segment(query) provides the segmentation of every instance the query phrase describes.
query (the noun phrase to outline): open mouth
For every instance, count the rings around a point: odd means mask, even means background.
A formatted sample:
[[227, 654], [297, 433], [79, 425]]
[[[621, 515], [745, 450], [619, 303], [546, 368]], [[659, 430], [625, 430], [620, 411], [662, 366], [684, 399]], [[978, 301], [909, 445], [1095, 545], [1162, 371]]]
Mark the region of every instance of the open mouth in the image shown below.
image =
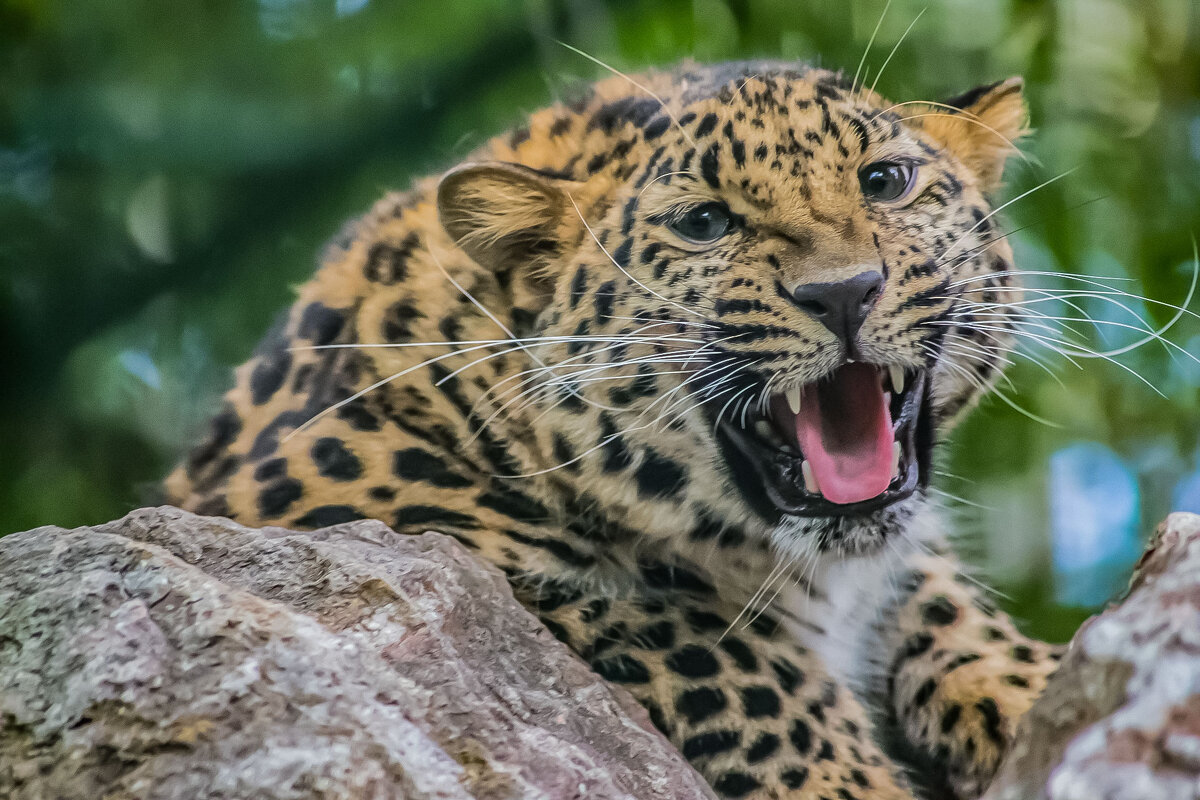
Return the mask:
[[717, 435], [736, 483], [751, 503], [770, 519], [783, 514], [812, 517], [861, 515], [905, 499], [927, 480], [932, 441], [927, 404], [926, 372], [849, 361], [819, 380], [772, 395], [765, 409], [749, 411], [744, 418], [718, 421]]

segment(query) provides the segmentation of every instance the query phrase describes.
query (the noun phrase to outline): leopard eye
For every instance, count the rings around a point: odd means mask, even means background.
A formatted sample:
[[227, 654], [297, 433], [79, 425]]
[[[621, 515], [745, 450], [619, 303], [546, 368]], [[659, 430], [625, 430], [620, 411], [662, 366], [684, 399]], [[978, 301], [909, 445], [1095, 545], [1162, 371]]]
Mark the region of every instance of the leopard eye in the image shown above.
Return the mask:
[[906, 163], [879, 161], [867, 165], [860, 169], [858, 174], [861, 190], [868, 199], [883, 201], [892, 201], [904, 198], [911, 190], [915, 182], [916, 171], [912, 165]]
[[732, 217], [730, 211], [720, 202], [708, 202], [691, 209], [669, 225], [671, 230], [684, 239], [697, 244], [705, 244], [714, 242], [726, 235], [732, 227]]

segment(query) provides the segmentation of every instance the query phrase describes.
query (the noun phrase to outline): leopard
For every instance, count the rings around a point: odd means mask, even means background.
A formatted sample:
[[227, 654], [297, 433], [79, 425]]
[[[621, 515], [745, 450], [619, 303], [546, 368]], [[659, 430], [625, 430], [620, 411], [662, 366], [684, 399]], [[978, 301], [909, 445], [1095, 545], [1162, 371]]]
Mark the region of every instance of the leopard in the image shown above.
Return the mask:
[[1023, 716], [1057, 666], [1060, 649], [1025, 636], [954, 553], [949, 515], [937, 500], [935, 460], [951, 429], [1000, 379], [1013, 341], [1008, 313], [1021, 291], [1013, 251], [996, 218], [995, 195], [1029, 120], [1020, 77], [984, 85], [942, 102], [893, 102], [838, 72], [797, 62], [755, 60], [617, 72], [533, 113], [450, 169], [388, 194], [332, 238], [294, 303], [241, 368], [205, 435], [164, 482], [172, 503], [198, 513], [303, 531], [364, 519], [381, 520], [403, 535], [439, 531], [503, 572], [518, 600], [600, 677], [631, 692], [657, 727], [722, 798], [881, 800], [976, 797], [986, 789]]

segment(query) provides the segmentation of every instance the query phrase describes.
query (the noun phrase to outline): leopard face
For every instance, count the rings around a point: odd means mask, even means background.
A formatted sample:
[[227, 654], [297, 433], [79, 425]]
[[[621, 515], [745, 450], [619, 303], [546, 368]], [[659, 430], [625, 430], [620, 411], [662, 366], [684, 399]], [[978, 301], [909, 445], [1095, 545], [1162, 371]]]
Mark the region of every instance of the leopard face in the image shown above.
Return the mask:
[[997, 377], [1008, 344], [1002, 312], [989, 325], [968, 328], [956, 300], [964, 293], [997, 304], [1015, 291], [1009, 247], [994, 231], [988, 197], [1025, 119], [1018, 80], [985, 87], [941, 106], [893, 104], [828, 72], [753, 62], [601, 83], [575, 113], [547, 112], [481, 160], [450, 172], [439, 184], [440, 222], [459, 246], [504, 282], [525, 368], [486, 397], [491, 421], [532, 439], [533, 473], [617, 509], [637, 529], [670, 535], [681, 527], [736, 527], [770, 539], [786, 552], [875, 550], [924, 505], [934, 443]]

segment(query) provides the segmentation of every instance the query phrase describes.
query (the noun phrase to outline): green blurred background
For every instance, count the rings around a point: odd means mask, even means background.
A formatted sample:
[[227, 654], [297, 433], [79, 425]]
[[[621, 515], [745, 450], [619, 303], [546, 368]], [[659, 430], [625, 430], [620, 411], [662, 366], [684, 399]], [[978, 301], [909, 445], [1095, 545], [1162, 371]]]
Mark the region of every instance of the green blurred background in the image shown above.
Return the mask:
[[[0, 395], [0, 532], [108, 520], [138, 505], [198, 432], [237, 365], [312, 269], [319, 245], [384, 191], [450, 165], [488, 137], [603, 71], [561, 44], [566, 41], [623, 70], [693, 58], [783, 57], [854, 70], [881, 15], [884, 0], [678, 0], [666, 2], [567, 0], [209, 0], [197, 3], [0, 0], [0, 349], [5, 359]], [[1019, 0], [893, 0], [867, 61], [869, 84], [898, 43], [877, 88], [895, 100], [938, 99], [1011, 74], [1024, 74], [1036, 133], [1026, 144], [1030, 160], [1014, 162], [1004, 200], [1071, 169], [1075, 171], [1005, 209], [1022, 267], [1134, 280], [1108, 284], [1150, 298], [1129, 305], [1154, 328], [1166, 323], [1186, 294], [1192, 272], [1192, 235], [1200, 229], [1200, 46], [1193, 0], [1032, 2]], [[1200, 511], [1197, 367], [1152, 344], [1117, 357], [1069, 362], [1031, 343], [1030, 353], [1050, 357], [1054, 376], [1022, 358], [1004, 389], [1013, 402], [1058, 427], [1037, 423], [996, 398], [986, 403], [955, 436], [940, 482], [973, 562], [1008, 596], [1002, 602], [1039, 635], [1063, 639], [1089, 610], [1121, 587], [1146, 531], [1171, 508]], [[1179, 346], [1200, 355], [1200, 325], [1186, 317], [1170, 333]], [[1137, 325], [1113, 305], [1092, 297], [1078, 305], [1098, 317]], [[1119, 347], [1137, 336], [1112, 325], [1092, 346]], [[1042, 276], [1040, 286], [1070, 287], [1067, 281]], [[1047, 313], [1079, 313], [1064, 306], [1042, 306]]]

